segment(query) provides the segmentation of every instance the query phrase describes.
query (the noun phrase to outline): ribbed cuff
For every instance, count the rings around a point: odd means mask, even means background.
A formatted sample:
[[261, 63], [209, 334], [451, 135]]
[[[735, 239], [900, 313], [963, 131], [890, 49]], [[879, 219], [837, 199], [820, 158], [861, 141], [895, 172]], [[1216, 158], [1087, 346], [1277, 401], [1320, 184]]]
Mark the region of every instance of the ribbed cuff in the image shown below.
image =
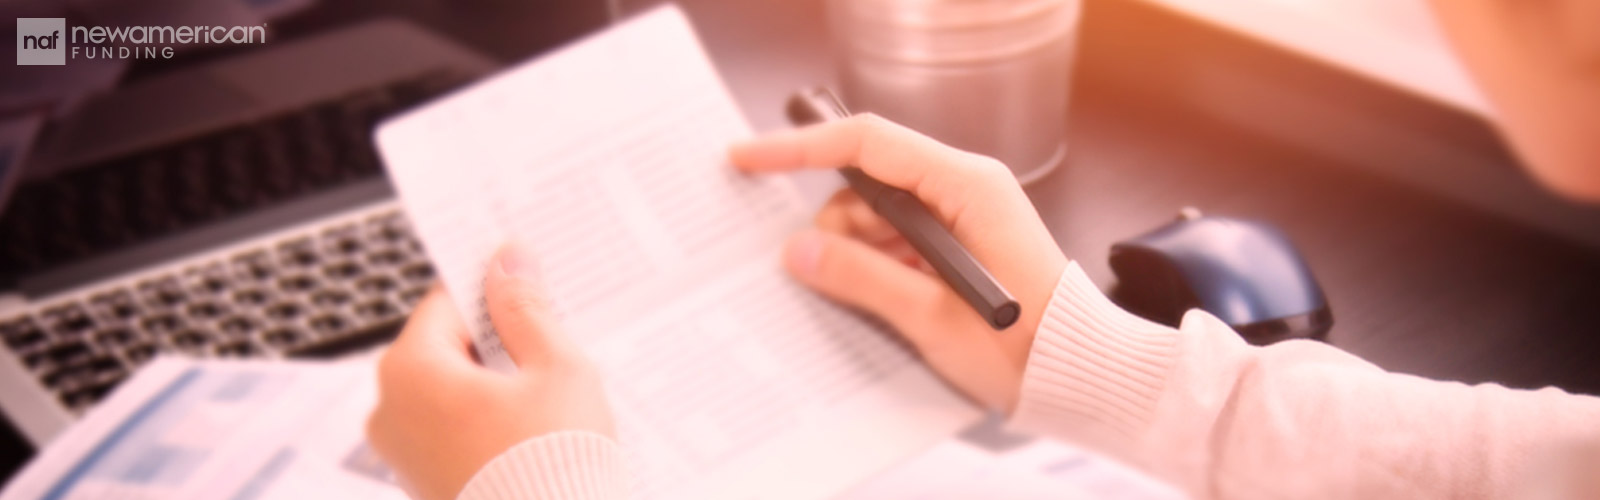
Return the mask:
[[476, 473], [458, 496], [458, 500], [511, 500], [544, 499], [581, 500], [626, 498], [628, 486], [623, 454], [619, 445], [613, 439], [596, 433], [583, 431], [562, 431], [530, 439], [518, 444], [497, 456]]
[[1020, 397], [1010, 423], [1021, 430], [1080, 441], [1105, 442], [1108, 437], [1136, 438], [1147, 428], [1178, 354], [1179, 331], [1142, 319], [1116, 306], [1091, 282], [1075, 261], [1065, 269], [1039, 326], [1024, 375]]

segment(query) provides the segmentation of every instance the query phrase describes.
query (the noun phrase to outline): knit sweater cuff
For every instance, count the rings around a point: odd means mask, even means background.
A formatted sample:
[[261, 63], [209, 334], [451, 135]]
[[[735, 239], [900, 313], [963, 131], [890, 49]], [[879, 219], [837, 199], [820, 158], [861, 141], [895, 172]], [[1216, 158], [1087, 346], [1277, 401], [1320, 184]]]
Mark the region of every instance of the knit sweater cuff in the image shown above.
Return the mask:
[[1177, 358], [1179, 332], [1128, 313], [1110, 301], [1086, 276], [1077, 263], [1072, 261], [1064, 271], [1040, 322], [1026, 366], [1019, 399], [1010, 425], [1026, 431], [1064, 439], [1095, 442], [1114, 447], [1140, 437], [1149, 424]]
[[584, 500], [601, 499], [624, 499], [628, 495], [623, 454], [619, 445], [609, 437], [587, 431], [561, 431], [523, 441], [497, 456], [476, 473], [458, 496], [458, 500], [508, 500], [539, 499]]

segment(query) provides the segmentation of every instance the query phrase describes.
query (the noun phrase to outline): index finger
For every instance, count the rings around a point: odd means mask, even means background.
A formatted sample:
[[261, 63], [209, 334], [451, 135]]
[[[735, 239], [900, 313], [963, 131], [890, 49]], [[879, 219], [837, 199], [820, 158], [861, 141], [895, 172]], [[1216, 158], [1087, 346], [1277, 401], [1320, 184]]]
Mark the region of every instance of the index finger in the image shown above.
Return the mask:
[[1008, 170], [996, 160], [960, 150], [872, 114], [858, 114], [848, 118], [775, 133], [730, 146], [729, 159], [739, 169], [754, 172], [790, 171], [805, 168], [836, 168], [855, 165], [877, 180], [913, 193], [948, 220], [960, 207], [949, 207], [962, 191], [975, 185], [987, 185], [1003, 180], [1014, 182]]

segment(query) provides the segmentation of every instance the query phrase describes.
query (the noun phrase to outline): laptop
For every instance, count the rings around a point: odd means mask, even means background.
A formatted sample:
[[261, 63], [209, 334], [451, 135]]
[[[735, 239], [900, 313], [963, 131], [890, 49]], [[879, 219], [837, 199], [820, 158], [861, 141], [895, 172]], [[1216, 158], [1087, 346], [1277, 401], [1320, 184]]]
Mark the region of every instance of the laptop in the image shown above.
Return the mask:
[[72, 112], [42, 121], [27, 150], [6, 147], [0, 163], [0, 184], [9, 194], [0, 207], [0, 414], [33, 446], [45, 444], [155, 356], [166, 354], [211, 358], [336, 357], [370, 350], [393, 337], [412, 305], [434, 282], [433, 272], [395, 201], [372, 145], [370, 132], [377, 121], [483, 75], [496, 66], [491, 60], [405, 21], [381, 20], [336, 29], [148, 77], [77, 104]]

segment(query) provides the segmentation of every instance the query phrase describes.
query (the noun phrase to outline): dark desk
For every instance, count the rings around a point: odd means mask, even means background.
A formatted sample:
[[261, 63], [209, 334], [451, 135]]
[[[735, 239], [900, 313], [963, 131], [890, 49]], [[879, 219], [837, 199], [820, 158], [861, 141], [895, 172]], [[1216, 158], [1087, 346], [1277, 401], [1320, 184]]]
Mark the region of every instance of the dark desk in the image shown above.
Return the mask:
[[[1101, 78], [1099, 65], [1118, 56], [1120, 33], [1103, 28], [1106, 17], [1135, 15], [1112, 1], [1089, 2], [1069, 120], [1070, 158], [1060, 169], [1028, 190], [1060, 244], [1105, 289], [1115, 282], [1106, 261], [1109, 244], [1169, 221], [1181, 206], [1192, 205], [1212, 213], [1263, 219], [1279, 225], [1299, 244], [1326, 289], [1337, 319], [1329, 341], [1387, 369], [1435, 378], [1472, 382], [1492, 381], [1518, 387], [1556, 385], [1575, 392], [1600, 393], [1600, 371], [1591, 367], [1600, 356], [1600, 252], [1469, 206], [1415, 189], [1345, 161], [1287, 145], [1231, 125], [1159, 92], [1130, 91], [1114, 79]], [[796, 86], [833, 79], [821, 1], [687, 0], [683, 2], [727, 81], [758, 129], [785, 127], [778, 105]]]

